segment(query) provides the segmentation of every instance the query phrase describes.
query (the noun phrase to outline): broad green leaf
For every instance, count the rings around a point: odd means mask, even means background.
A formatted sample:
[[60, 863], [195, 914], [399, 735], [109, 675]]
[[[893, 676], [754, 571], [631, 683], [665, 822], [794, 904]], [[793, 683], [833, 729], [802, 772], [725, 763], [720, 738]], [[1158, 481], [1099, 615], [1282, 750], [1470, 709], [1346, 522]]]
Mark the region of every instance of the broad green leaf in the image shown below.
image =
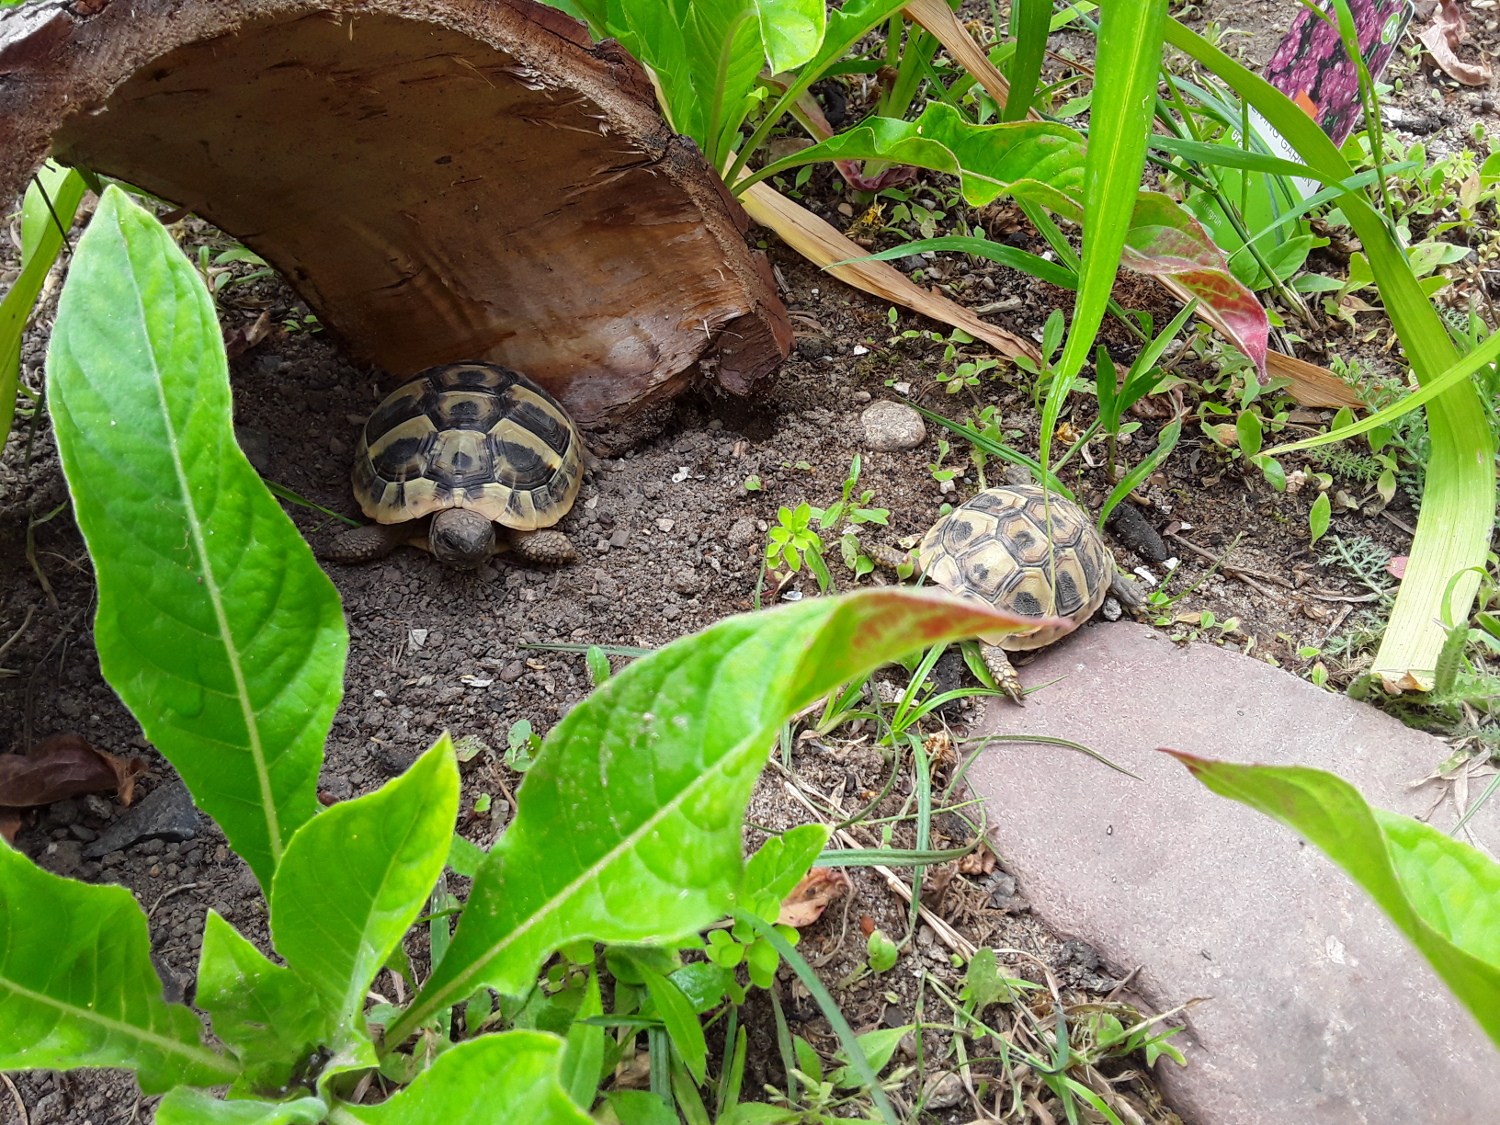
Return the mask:
[[276, 874], [270, 899], [271, 928], [277, 951], [314, 988], [337, 1025], [341, 1044], [363, 1037], [362, 1007], [369, 985], [418, 915], [444, 866], [458, 808], [459, 780], [451, 742], [446, 734], [402, 775], [368, 796], [334, 805], [297, 831]]
[[597, 970], [591, 969], [583, 998], [567, 1033], [566, 1049], [560, 1065], [560, 1081], [572, 1100], [584, 1111], [592, 1110], [602, 1076], [605, 1045], [605, 1028], [582, 1022], [603, 1013]]
[[1039, 460], [1050, 467], [1051, 443], [1056, 424], [1073, 382], [1091, 352], [1108, 305], [1136, 206], [1155, 105], [1167, 0], [1116, 0], [1101, 8], [1088, 148], [1084, 161], [1083, 206], [1084, 231], [1078, 293], [1065, 348], [1043, 407]]
[[460, 876], [471, 878], [476, 874], [485, 854], [484, 850], [461, 836], [454, 834], [450, 842], [450, 847], [447, 863], [448, 867]]
[[1067, 126], [1045, 122], [1026, 121], [980, 126], [968, 122], [956, 109], [942, 102], [930, 102], [915, 122], [875, 116], [854, 128], [770, 164], [742, 182], [741, 187], [800, 165], [834, 160], [873, 159], [906, 164], [959, 176], [965, 199], [973, 206], [983, 205], [1004, 194], [1027, 196], [1076, 218], [1082, 196], [1084, 152], [1081, 135]]
[[[857, 1041], [873, 1072], [878, 1075], [889, 1062], [904, 1036], [913, 1032], [915, 1025], [904, 1025], [893, 1028], [883, 1028], [858, 1036]], [[846, 1088], [858, 1086], [862, 1081], [852, 1065], [847, 1065], [846, 1052], [839, 1050], [834, 1058], [846, 1063], [828, 1077], [836, 1088]]]
[[803, 825], [768, 839], [747, 861], [741, 895], [747, 909], [772, 922], [777, 920], [781, 903], [817, 860], [829, 837], [829, 830], [824, 825]]
[[[1464, 574], [1453, 594], [1455, 612], [1467, 613], [1479, 579], [1469, 568], [1484, 565], [1493, 526], [1496, 484], [1492, 466], [1495, 444], [1479, 394], [1466, 380], [1448, 387], [1427, 405], [1431, 443], [1422, 508], [1406, 572], [1373, 666], [1389, 691], [1407, 690], [1428, 685], [1446, 636], [1439, 622], [1446, 586], [1453, 574]], [[1363, 245], [1382, 298], [1406, 355], [1424, 388], [1459, 362], [1458, 352], [1386, 221], [1364, 198], [1353, 194], [1342, 197], [1340, 206]], [[1167, 40], [1225, 81], [1285, 138], [1303, 160], [1332, 183], [1349, 179], [1353, 170], [1318, 124], [1280, 91], [1176, 20], [1167, 20]]]
[[840, 9], [827, 12], [827, 20], [819, 50], [798, 72], [796, 79], [773, 104], [760, 121], [750, 139], [741, 149], [724, 178], [737, 194], [750, 184], [740, 179], [746, 162], [760, 147], [770, 132], [802, 94], [874, 27], [902, 8], [907, 0], [848, 0]]
[[1168, 750], [1213, 792], [1239, 801], [1286, 825], [1319, 847], [1370, 895], [1392, 921], [1419, 950], [1496, 1044], [1500, 1046], [1500, 866], [1477, 850], [1418, 821], [1368, 806], [1356, 789], [1334, 774], [1305, 767], [1245, 766]]
[[[765, 52], [756, 5], [749, 0], [679, 0], [676, 17], [668, 13], [665, 19], [683, 22], [686, 40], [686, 61], [692, 89], [675, 91], [668, 97], [675, 103], [691, 96], [701, 117], [700, 133], [691, 134], [711, 164], [719, 167], [724, 153], [737, 135], [738, 128], [754, 103], [752, 95], [757, 77], [765, 66]], [[660, 2], [659, 7], [666, 9], [670, 6]], [[631, 6], [649, 8], [651, 4]]]
[[621, 1090], [608, 1092], [608, 1103], [622, 1125], [680, 1125], [677, 1115], [661, 1096], [646, 1090]]
[[234, 1051], [245, 1067], [244, 1079], [254, 1089], [284, 1088], [297, 1066], [318, 1047], [330, 1041], [331, 1019], [308, 984], [292, 969], [270, 961], [216, 912], [210, 910], [205, 923], [195, 1003], [211, 1016], [214, 1034]]
[[676, 1050], [696, 1082], [701, 1085], [706, 1079], [707, 1044], [694, 1004], [670, 979], [641, 964], [638, 969]]
[[742, 878], [741, 821], [750, 790], [783, 719], [827, 692], [896, 656], [946, 639], [1008, 630], [1036, 622], [935, 594], [889, 588], [809, 601], [771, 611], [734, 617], [639, 659], [610, 679], [554, 727], [519, 792], [517, 815], [481, 867], [449, 953], [391, 1036], [398, 1039], [437, 1011], [486, 986], [511, 995], [528, 989], [535, 969], [552, 950], [581, 937], [610, 942], [662, 941], [695, 932], [729, 911]]
[[45, 280], [63, 245], [62, 233], [46, 205], [49, 198], [61, 224], [70, 227], [86, 188], [83, 178], [77, 171], [65, 168], [48, 161], [37, 174], [37, 181], [28, 188], [23, 199], [22, 244], [22, 270], [0, 303], [0, 448], [4, 445], [12, 426], [18, 390], [22, 339], [25, 327]]
[[232, 1081], [239, 1070], [233, 1060], [202, 1045], [200, 1021], [185, 1006], [164, 1002], [161, 983], [150, 960], [150, 942], [145, 915], [130, 892], [122, 887], [85, 885], [44, 871], [0, 841], [0, 1070], [123, 1067], [135, 1069], [143, 1092], [156, 1093], [179, 1083], [210, 1085]]
[[195, 271], [158, 222], [111, 185], [80, 242], [62, 295], [48, 358], [49, 401], [63, 466], [97, 577], [96, 643], [104, 675], [187, 783], [198, 805], [213, 816], [265, 887], [296, 827], [312, 816], [323, 741], [340, 696], [347, 635], [337, 595], [304, 541], [243, 456], [233, 436], [227, 367], [214, 305]]
[[157, 1107], [155, 1118], [157, 1125], [318, 1125], [326, 1119], [329, 1109], [323, 1099], [308, 1096], [284, 1102], [263, 1101], [258, 1099], [221, 1100], [183, 1086], [170, 1091]]
[[1331, 505], [1327, 491], [1319, 493], [1310, 508], [1309, 515], [1310, 545], [1315, 543], [1327, 532], [1331, 517]]
[[592, 1125], [592, 1120], [572, 1102], [557, 1080], [563, 1041], [549, 1034], [531, 1031], [512, 1031], [473, 1038], [443, 1053], [405, 1089], [378, 1106], [339, 1105], [330, 1119], [340, 1125], [501, 1125]]
[[752, 0], [760, 26], [760, 37], [764, 45], [765, 57], [772, 74], [791, 70], [801, 66], [817, 55], [823, 39], [827, 15], [827, 6], [823, 0]]

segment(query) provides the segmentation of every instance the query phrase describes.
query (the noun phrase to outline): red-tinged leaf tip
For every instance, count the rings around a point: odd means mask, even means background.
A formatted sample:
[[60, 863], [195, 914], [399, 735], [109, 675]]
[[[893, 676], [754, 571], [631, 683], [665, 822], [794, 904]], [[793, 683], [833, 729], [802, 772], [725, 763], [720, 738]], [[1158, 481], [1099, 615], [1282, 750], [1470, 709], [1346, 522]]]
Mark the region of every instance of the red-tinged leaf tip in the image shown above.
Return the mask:
[[1256, 365], [1261, 381], [1265, 383], [1269, 328], [1268, 318], [1255, 295], [1230, 274], [1224, 256], [1198, 221], [1166, 195], [1143, 191], [1138, 199], [1123, 257], [1124, 263], [1136, 271], [1158, 277], [1184, 299], [1199, 298], [1201, 315], [1234, 342]]
[[1203, 758], [1190, 753], [1163, 747], [1158, 747], [1158, 752], [1170, 755], [1176, 759], [1191, 772], [1196, 776], [1201, 770], [1213, 764], [1212, 760]]

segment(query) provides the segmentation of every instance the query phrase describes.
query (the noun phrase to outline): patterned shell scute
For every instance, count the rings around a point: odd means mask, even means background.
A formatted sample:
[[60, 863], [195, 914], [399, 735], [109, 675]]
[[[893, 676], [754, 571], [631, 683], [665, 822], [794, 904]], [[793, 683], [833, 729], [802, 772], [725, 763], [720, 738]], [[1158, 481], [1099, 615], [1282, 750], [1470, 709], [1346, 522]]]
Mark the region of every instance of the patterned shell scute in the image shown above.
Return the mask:
[[1108, 551], [1085, 511], [1058, 494], [1048, 495], [1032, 484], [987, 489], [934, 524], [917, 550], [926, 579], [948, 590], [1024, 616], [1058, 616], [1071, 620], [1067, 628], [1054, 627], [986, 638], [1008, 650], [1026, 650], [1045, 646], [1083, 623], [1098, 609], [1107, 594], [1112, 568]]
[[521, 374], [496, 365], [474, 363], [437, 366], [417, 375], [386, 398], [366, 422], [356, 454], [353, 476], [354, 493], [366, 515], [382, 524], [400, 523], [450, 508], [470, 508], [510, 528], [527, 531], [552, 526], [571, 508], [582, 482], [581, 438], [567, 413], [545, 390]]

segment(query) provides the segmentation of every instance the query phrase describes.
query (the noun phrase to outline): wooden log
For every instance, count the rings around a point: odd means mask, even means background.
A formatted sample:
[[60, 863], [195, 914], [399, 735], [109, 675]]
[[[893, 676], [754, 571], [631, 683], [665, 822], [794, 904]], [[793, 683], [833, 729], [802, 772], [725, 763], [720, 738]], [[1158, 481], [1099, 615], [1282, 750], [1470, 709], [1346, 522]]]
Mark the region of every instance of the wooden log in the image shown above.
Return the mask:
[[275, 265], [355, 359], [403, 375], [440, 362], [485, 358], [524, 371], [551, 389], [586, 427], [610, 424], [703, 378], [741, 394], [788, 354], [792, 333], [765, 257], [746, 244], [747, 218], [690, 140], [674, 134], [658, 113], [648, 76], [616, 43], [592, 44], [582, 24], [552, 9], [524, 0], [50, 0], [0, 11], [0, 198], [13, 198], [46, 155], [129, 182], [202, 215]]

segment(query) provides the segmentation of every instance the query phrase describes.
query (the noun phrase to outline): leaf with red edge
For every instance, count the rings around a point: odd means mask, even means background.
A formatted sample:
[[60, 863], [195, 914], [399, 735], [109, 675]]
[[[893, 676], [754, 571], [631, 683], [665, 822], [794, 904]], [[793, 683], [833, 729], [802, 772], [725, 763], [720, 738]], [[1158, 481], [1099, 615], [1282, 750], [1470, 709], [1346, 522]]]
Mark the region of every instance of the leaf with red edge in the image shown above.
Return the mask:
[[485, 986], [513, 996], [529, 988], [538, 967], [552, 951], [573, 941], [652, 942], [690, 935], [731, 910], [744, 883], [742, 814], [782, 722], [837, 687], [859, 678], [884, 663], [942, 641], [1045, 627], [1058, 619], [1019, 616], [929, 590], [884, 588], [806, 600], [775, 610], [732, 617], [637, 660], [605, 683], [553, 728], [517, 796], [517, 815], [480, 866], [454, 941], [413, 1005], [386, 1031], [387, 1042], [398, 1042], [433, 1015]]
[[1142, 191], [1138, 198], [1121, 262], [1131, 269], [1156, 277], [1184, 301], [1198, 297], [1200, 314], [1228, 337], [1254, 362], [1264, 383], [1269, 327], [1266, 313], [1252, 292], [1233, 277], [1223, 256], [1200, 223], [1172, 199], [1159, 193]]

